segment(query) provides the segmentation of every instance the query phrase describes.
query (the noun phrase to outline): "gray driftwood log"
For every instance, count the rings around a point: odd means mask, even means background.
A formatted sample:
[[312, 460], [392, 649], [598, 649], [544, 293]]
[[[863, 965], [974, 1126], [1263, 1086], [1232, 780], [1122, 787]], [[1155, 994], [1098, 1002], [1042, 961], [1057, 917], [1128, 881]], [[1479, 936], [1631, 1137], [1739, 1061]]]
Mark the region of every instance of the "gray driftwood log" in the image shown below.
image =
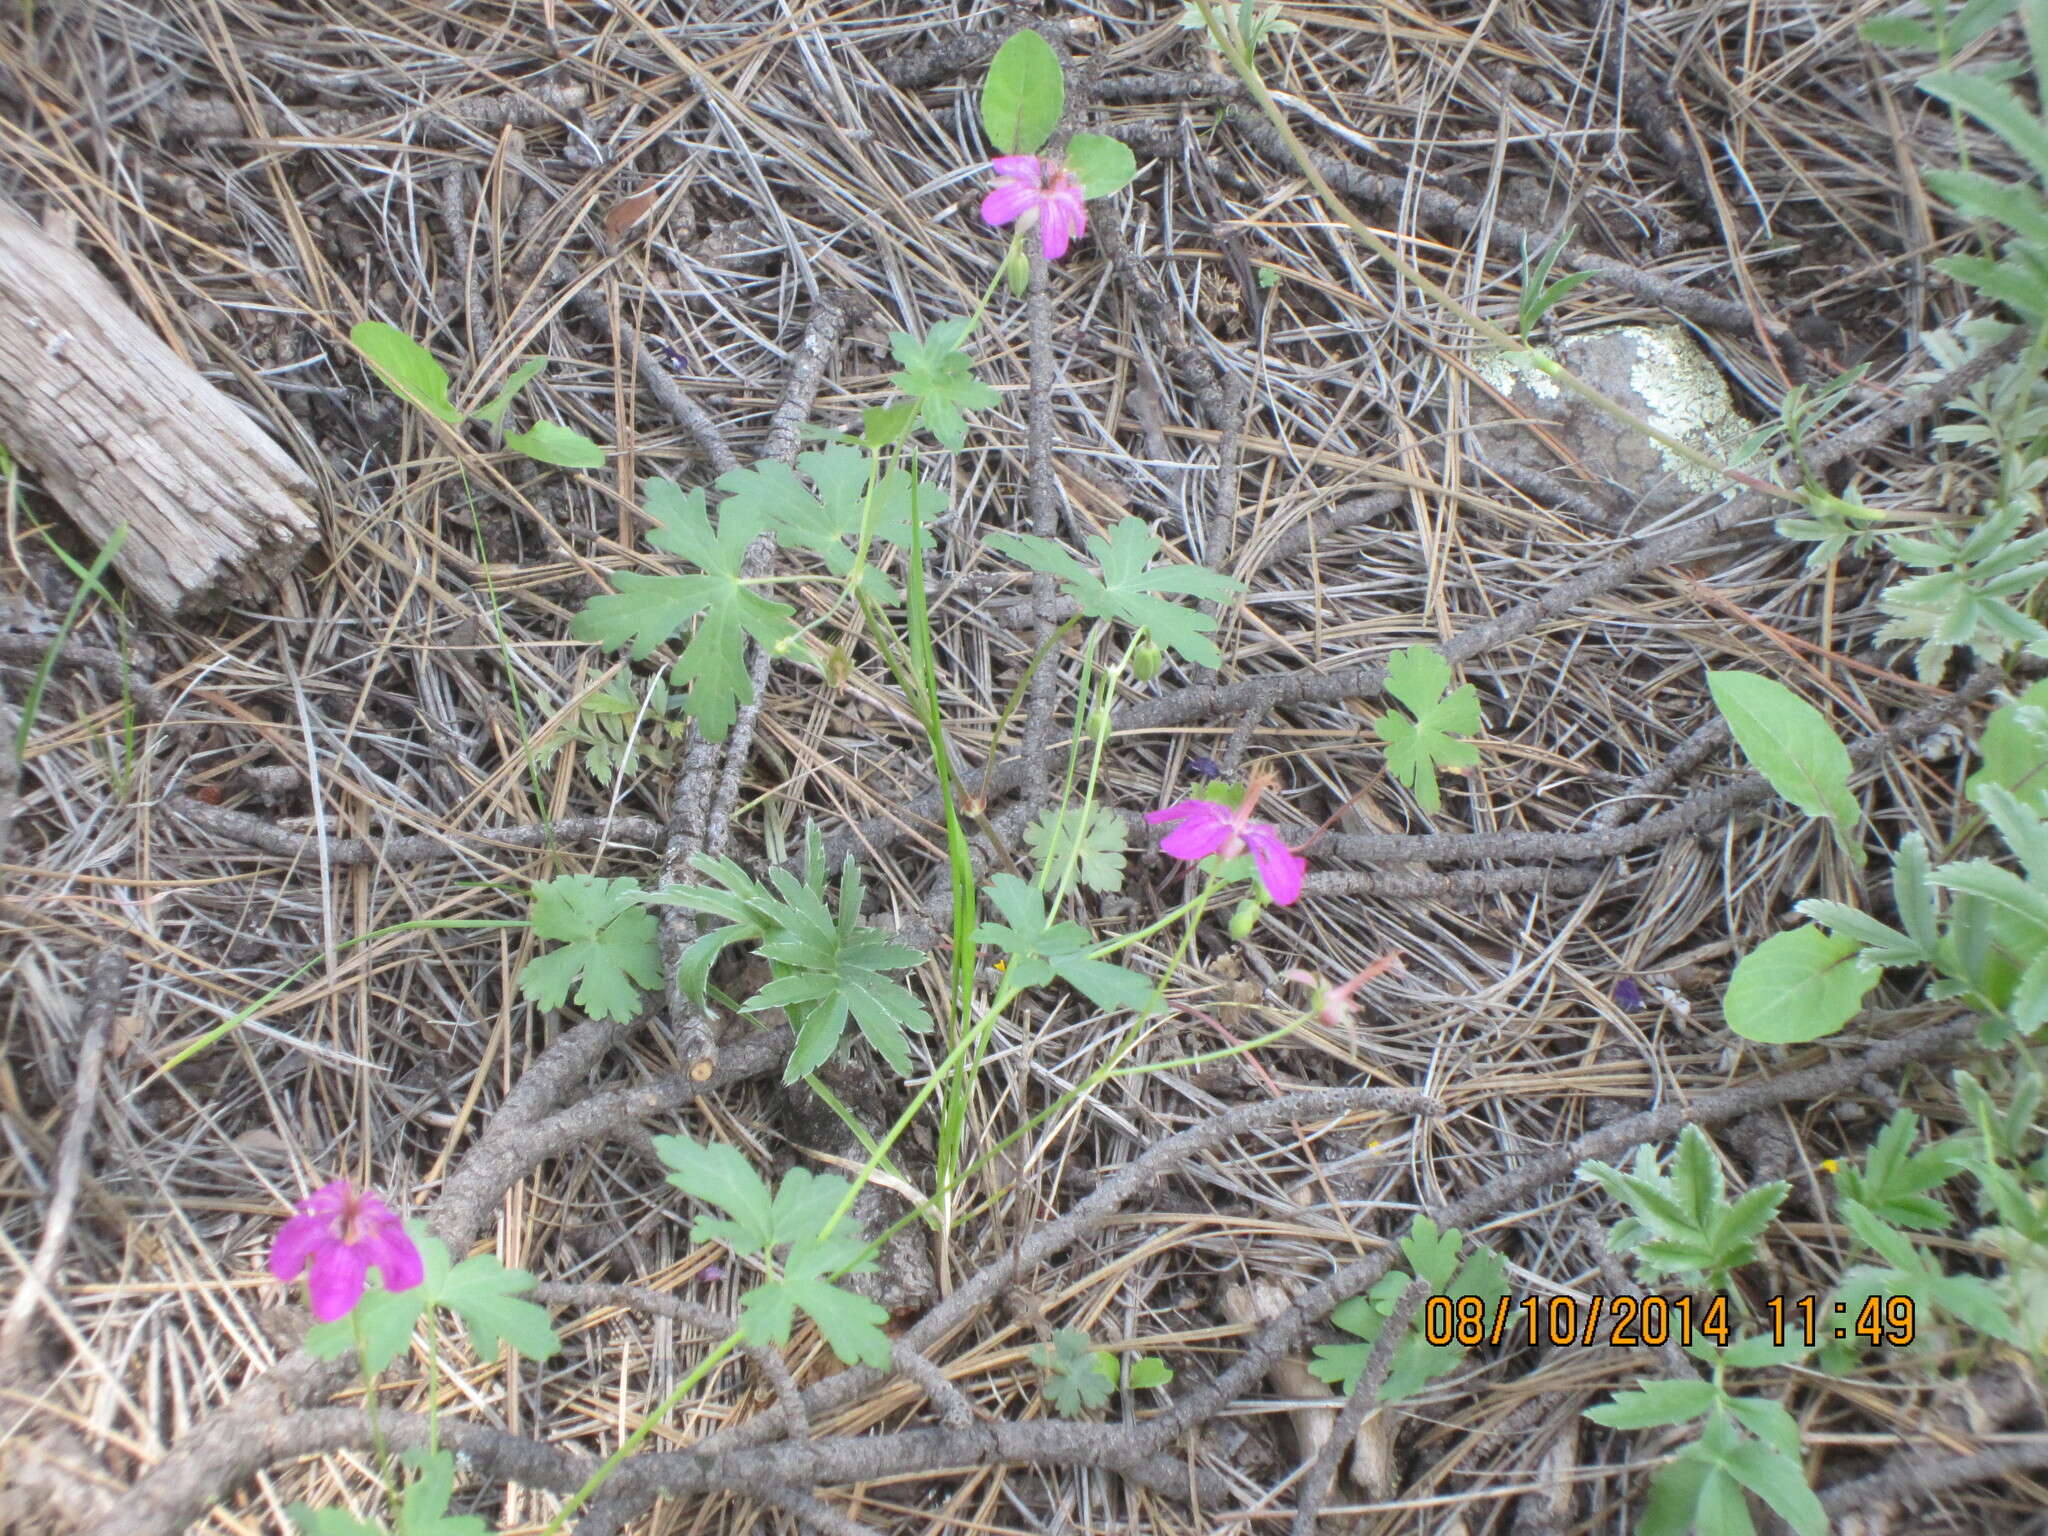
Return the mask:
[[39, 474], [43, 487], [87, 535], [102, 546], [124, 522], [129, 533], [113, 564], [130, 589], [167, 614], [195, 611], [258, 593], [297, 561], [317, 537], [308, 476], [239, 406], [174, 353], [82, 255], [51, 239], [7, 200], [0, 198], [0, 445]]

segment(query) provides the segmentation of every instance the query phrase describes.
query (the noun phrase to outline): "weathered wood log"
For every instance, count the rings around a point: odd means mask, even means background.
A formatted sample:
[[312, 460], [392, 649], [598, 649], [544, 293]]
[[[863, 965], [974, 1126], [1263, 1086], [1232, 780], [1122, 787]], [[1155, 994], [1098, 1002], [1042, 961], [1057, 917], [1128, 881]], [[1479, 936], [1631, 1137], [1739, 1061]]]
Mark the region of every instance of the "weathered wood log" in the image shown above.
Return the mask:
[[102, 545], [125, 523], [129, 532], [113, 563], [130, 589], [167, 614], [196, 611], [262, 592], [317, 539], [309, 477], [235, 402], [174, 353], [82, 255], [52, 240], [10, 203], [0, 198], [0, 445], [38, 473], [43, 487], [90, 538]]

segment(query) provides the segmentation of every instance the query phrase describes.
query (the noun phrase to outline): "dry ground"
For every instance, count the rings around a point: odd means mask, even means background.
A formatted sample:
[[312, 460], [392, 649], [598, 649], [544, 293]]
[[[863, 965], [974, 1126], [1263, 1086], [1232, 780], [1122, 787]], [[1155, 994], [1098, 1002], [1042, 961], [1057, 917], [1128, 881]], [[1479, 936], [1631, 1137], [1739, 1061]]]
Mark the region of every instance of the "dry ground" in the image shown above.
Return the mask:
[[[734, 1290], [646, 1149], [649, 1129], [724, 1138], [776, 1169], [822, 1150], [816, 1121], [736, 1029], [698, 1096], [664, 1027], [610, 1030], [527, 1006], [512, 983], [532, 944], [519, 929], [376, 932], [402, 923], [522, 916], [526, 886], [566, 871], [654, 876], [672, 778], [648, 770], [612, 794], [561, 756], [531, 758], [608, 668], [567, 626], [606, 571], [649, 566], [633, 510], [643, 475], [706, 483], [721, 456], [762, 457], [808, 331], [827, 344], [810, 422], [842, 430], [888, 394], [887, 330], [966, 312], [1001, 248], [974, 215], [985, 156], [970, 93], [1003, 10], [870, 4], [39, 0], [0, 20], [0, 186], [36, 214], [57, 207], [129, 301], [319, 476], [324, 547], [265, 601], [182, 625], [90, 600], [32, 720], [5, 862], [0, 1270], [16, 1288], [44, 1223], [96, 953], [126, 954], [76, 1216], [27, 1370], [0, 1391], [17, 1527], [168, 1530], [220, 1495], [202, 1530], [282, 1531], [292, 1498], [364, 1497], [360, 1434], [237, 1392], [290, 1349], [302, 1315], [261, 1267], [285, 1204], [328, 1176], [367, 1177], [456, 1236], [558, 1284], [631, 1285], [720, 1309]], [[1285, 1528], [1300, 1493], [1294, 1432], [1222, 1296], [1251, 1276], [1309, 1289], [1384, 1256], [1416, 1211], [1472, 1213], [1525, 1295], [1610, 1289], [1606, 1208], [1564, 1179], [1508, 1184], [1570, 1141], [1678, 1105], [1712, 1103], [1732, 1178], [1794, 1184], [1754, 1295], [1824, 1289], [1841, 1259], [1818, 1162], [1860, 1149], [1897, 1101], [1945, 1114], [1941, 1073], [1858, 1055], [1939, 1017], [1898, 993], [1826, 1047], [1777, 1054], [1734, 1041], [1718, 1018], [1726, 971], [1804, 895], [1856, 900], [1864, 879], [1810, 822], [1747, 790], [1702, 685], [1714, 667], [1785, 675], [1858, 741], [1941, 699], [1873, 641], [1879, 568], [1810, 576], [1758, 507], [1702, 561], [1701, 508], [1667, 520], [1680, 541], [1637, 556], [1598, 506], [1489, 474], [1468, 441], [1471, 339], [1355, 245], [1233, 97], [1173, 4], [1058, 8], [1096, 127], [1128, 136], [1143, 170], [1052, 278], [1060, 526], [1075, 541], [1128, 509], [1251, 588], [1224, 620], [1227, 669], [1128, 689], [1104, 793], [1127, 812], [1163, 804], [1198, 756], [1276, 763], [1294, 836], [1340, 811], [1306, 898], [1241, 945], [1205, 929], [1141, 1058], [1162, 1061], [1263, 1033], [1300, 1003], [1295, 967], [1337, 978], [1396, 948], [1408, 971], [1371, 986], [1358, 1022], [1210, 1066], [1122, 1080], [1037, 1131], [982, 1179], [983, 1206], [928, 1253], [938, 1293], [987, 1282], [921, 1342], [996, 1441], [950, 1427], [910, 1381], [811, 1402], [808, 1433], [846, 1453], [831, 1476], [712, 1467], [702, 1493], [610, 1504], [590, 1529], [1253, 1532]], [[1368, 218], [1470, 305], [1512, 323], [1522, 236], [1566, 227], [1612, 270], [1563, 307], [1565, 332], [1686, 315], [1758, 420], [1798, 375], [1873, 364], [1849, 423], [1899, 401], [1916, 331], [1956, 312], [1926, 266], [1939, 237], [1914, 169], [1945, 160], [1947, 125], [1853, 26], [1871, 6], [1509, 3], [1298, 7], [1268, 76]], [[1636, 1351], [1490, 1349], [1379, 1424], [1385, 1485], [1338, 1484], [1330, 1529], [1626, 1533], [1661, 1442], [1595, 1428], [1579, 1411], [1664, 1363]], [[915, 928], [944, 906], [944, 844], [912, 809], [932, 780], [917, 728], [873, 658], [843, 688], [779, 667], [743, 766], [730, 849], [757, 864], [853, 827], [879, 911]], [[560, 1306], [567, 1352], [544, 1368], [457, 1358], [443, 1414], [474, 1429], [462, 1502], [507, 1531], [545, 1523], [566, 1468], [612, 1449], [706, 1344], [661, 1303]], [[1027, 653], [1021, 578], [983, 540], [1026, 521], [1025, 309], [1002, 301], [977, 349], [1003, 399], [956, 458], [934, 576], [947, 716], [963, 762], [1028, 781], [995, 723]], [[532, 353], [555, 360], [533, 399], [615, 451], [604, 472], [568, 475], [435, 431], [372, 384], [344, 336], [372, 316], [422, 337], [475, 396]], [[1864, 1380], [1798, 1383], [1809, 1474], [1825, 1490], [1919, 1453], [1962, 1456], [1997, 1444], [1983, 1383], [1874, 1366]], [[1484, 703], [1484, 761], [1430, 818], [1387, 776], [1364, 714], [1389, 651], [1445, 644]], [[970, 1123], [992, 1142], [1090, 1071], [1117, 1030], [1074, 996], [1049, 991], [1000, 1029]], [[4, 687], [18, 708], [77, 588], [60, 551], [86, 554], [27, 474], [8, 495]], [[1177, 1380], [1061, 1440], [1026, 1352], [1053, 1325], [1163, 1355]], [[1857, 786], [1880, 840], [1949, 827], [1967, 759], [1925, 718], [1870, 750]], [[1247, 1119], [1015, 1274], [1005, 1261], [1150, 1148], [1239, 1107]], [[1912, 1495], [1890, 1530], [2013, 1530], [2043, 1494], [2024, 1474]], [[785, 1434], [770, 1382], [736, 1362], [649, 1441], [670, 1454], [750, 1418], [757, 1438]], [[1923, 507], [1946, 492], [1919, 411], [1854, 458], [1873, 500]], [[1108, 1437], [1180, 1403], [1191, 1417], [1143, 1478], [1106, 1471]], [[1180, 889], [1144, 852], [1097, 930], [1127, 929]], [[1426, 1093], [1439, 1107], [1332, 1114], [1299, 1092], [1377, 1087]], [[246, 1023], [174, 1074], [155, 1069], [193, 1037], [247, 1011]], [[789, 1366], [808, 1385], [837, 1368], [806, 1334]], [[611, 241], [606, 215], [653, 186], [648, 218]], [[386, 1407], [423, 1407], [425, 1384], [399, 1373]], [[863, 1056], [878, 1112], [896, 1092]], [[561, 837], [502, 835], [572, 817]]]

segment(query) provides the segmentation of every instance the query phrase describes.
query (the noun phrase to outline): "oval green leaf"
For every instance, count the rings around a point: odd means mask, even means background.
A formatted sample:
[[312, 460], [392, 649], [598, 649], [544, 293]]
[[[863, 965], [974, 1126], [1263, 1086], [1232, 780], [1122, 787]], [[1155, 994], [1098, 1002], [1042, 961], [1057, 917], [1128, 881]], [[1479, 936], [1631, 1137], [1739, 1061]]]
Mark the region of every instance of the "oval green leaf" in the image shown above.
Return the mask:
[[1058, 60], [1042, 35], [1027, 28], [1011, 37], [994, 56], [985, 81], [980, 102], [984, 127], [991, 142], [1001, 155], [1034, 154], [1050, 138], [1064, 112], [1064, 82]]
[[1754, 1041], [1778, 1044], [1804, 1043], [1835, 1033], [1859, 1012], [1864, 998], [1882, 975], [1881, 968], [1864, 957], [1859, 940], [1829, 935], [1811, 925], [1774, 935], [1739, 962], [1724, 994], [1724, 1018], [1732, 1032]]
[[507, 434], [504, 440], [507, 446], [539, 462], [575, 469], [601, 469], [606, 461], [604, 451], [583, 434], [561, 424], [543, 421], [524, 432]]
[[372, 370], [396, 393], [449, 425], [459, 424], [467, 418], [451, 403], [449, 376], [428, 350], [397, 329], [383, 322], [365, 321], [351, 328], [350, 340]]
[[1755, 673], [1709, 672], [1709, 690], [1748, 761], [1768, 779], [1776, 793], [1807, 814], [1832, 821], [1859, 864], [1861, 847], [1847, 842], [1846, 835], [1860, 821], [1860, 808], [1847, 786], [1851, 765], [1849, 754], [1821, 712], [1779, 681]]
[[1066, 166], [1080, 182], [1086, 198], [1094, 199], [1111, 195], [1120, 190], [1132, 180], [1136, 171], [1136, 162], [1132, 151], [1120, 141], [1097, 134], [1082, 133], [1073, 136], [1066, 149]]

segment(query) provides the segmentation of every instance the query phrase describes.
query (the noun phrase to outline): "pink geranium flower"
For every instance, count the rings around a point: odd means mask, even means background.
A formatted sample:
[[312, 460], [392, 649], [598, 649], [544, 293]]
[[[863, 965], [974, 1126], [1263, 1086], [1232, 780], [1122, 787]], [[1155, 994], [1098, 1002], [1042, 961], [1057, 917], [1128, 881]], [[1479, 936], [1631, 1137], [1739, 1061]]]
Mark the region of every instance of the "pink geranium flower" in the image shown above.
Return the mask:
[[998, 177], [996, 187], [982, 200], [981, 217], [993, 227], [1023, 219], [1023, 228], [1038, 227], [1045, 257], [1052, 262], [1063, 258], [1073, 241], [1085, 233], [1085, 193], [1080, 183], [1066, 167], [1051, 165], [1034, 154], [996, 157], [991, 164]]
[[1256, 773], [1249, 778], [1244, 796], [1236, 810], [1210, 800], [1186, 799], [1146, 815], [1149, 824], [1178, 824], [1161, 840], [1160, 852], [1192, 863], [1217, 853], [1227, 860], [1249, 850], [1261, 885], [1276, 905], [1291, 905], [1300, 895], [1306, 871], [1306, 859], [1288, 847], [1278, 831], [1269, 824], [1252, 820], [1252, 812], [1260, 796], [1273, 782], [1270, 776]]
[[425, 1279], [422, 1258], [399, 1218], [373, 1191], [357, 1191], [348, 1180], [335, 1180], [298, 1203], [277, 1236], [269, 1261], [272, 1275], [288, 1284], [305, 1271], [312, 1314], [321, 1323], [347, 1316], [362, 1295], [368, 1269], [377, 1268], [385, 1291], [408, 1291]]

